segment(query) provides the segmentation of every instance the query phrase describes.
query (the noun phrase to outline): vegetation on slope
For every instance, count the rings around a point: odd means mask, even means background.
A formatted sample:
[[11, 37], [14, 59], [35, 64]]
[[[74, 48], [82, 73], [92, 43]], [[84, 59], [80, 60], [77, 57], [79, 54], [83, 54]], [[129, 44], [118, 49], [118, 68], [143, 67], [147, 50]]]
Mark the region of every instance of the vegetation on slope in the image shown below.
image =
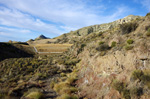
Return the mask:
[[73, 43], [73, 46], [66, 52], [60, 55], [39, 55], [32, 57], [21, 58], [16, 58], [6, 59], [0, 62], [0, 97], [4, 97], [5, 94], [17, 96], [24, 98], [33, 98], [42, 99], [46, 98], [69, 99], [96, 99], [100, 98], [115, 99], [119, 98], [132, 99], [130, 98], [136, 99], [144, 97], [146, 98], [150, 96], [147, 92], [150, 90], [149, 86], [149, 69], [148, 71], [149, 60], [145, 53], [149, 53], [149, 47], [148, 40], [150, 40], [148, 36], [150, 25], [148, 20], [149, 14], [145, 17], [140, 19], [136, 19], [126, 23], [120, 25], [118, 24], [109, 28], [110, 29], [104, 29], [105, 31], [94, 30], [93, 26], [89, 27], [86, 27], [77, 31], [72, 32], [74, 36], [73, 38], [71, 34], [64, 34], [58, 39], [57, 43], [62, 43], [66, 42]]
[[[25, 47], [27, 48], [23, 47], [26, 45], [22, 46], [19, 44], [5, 43], [0, 43], [0, 61], [7, 58], [14, 58], [25, 57], [29, 57], [33, 56], [33, 52], [32, 49]], [[28, 49], [26, 50], [21, 50], [23, 49]]]

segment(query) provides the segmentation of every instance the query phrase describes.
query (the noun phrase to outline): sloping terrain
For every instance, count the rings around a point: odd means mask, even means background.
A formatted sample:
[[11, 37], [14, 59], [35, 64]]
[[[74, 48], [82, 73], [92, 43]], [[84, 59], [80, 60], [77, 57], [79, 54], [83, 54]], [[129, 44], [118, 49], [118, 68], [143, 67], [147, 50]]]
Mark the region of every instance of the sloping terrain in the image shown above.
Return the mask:
[[[150, 37], [150, 12], [145, 17], [133, 16], [131, 15], [119, 20], [109, 23], [100, 25], [96, 25], [82, 28], [78, 30], [57, 37], [53, 43], [69, 43], [74, 44], [68, 51], [58, 55], [35, 55], [34, 57], [26, 58], [20, 58], [6, 59], [0, 62], [0, 97], [4, 98], [8, 95], [16, 96], [16, 98], [27, 99], [35, 99], [37, 96], [37, 99], [102, 99], [149, 99], [150, 95], [150, 43], [149, 45]], [[37, 44], [34, 40], [31, 44]], [[40, 42], [40, 40], [37, 41]]]
[[0, 43], [0, 60], [2, 60], [8, 58], [12, 58], [27, 57], [31, 57], [34, 53], [32, 49], [33, 48], [29, 48], [28, 45], [24, 45], [20, 44], [22, 45], [18, 44], [4, 43]]
[[130, 99], [139, 99], [137, 98], [144, 99], [149, 99], [150, 95], [150, 85], [149, 87], [150, 79], [150, 60], [149, 56], [150, 54], [150, 46], [149, 42], [150, 40], [149, 36], [150, 32], [150, 16], [148, 13], [147, 16], [143, 18], [119, 25], [116, 27], [102, 32], [89, 34], [89, 35], [83, 38], [73, 46], [70, 50], [70, 54], [77, 57], [81, 60], [77, 67], [80, 68], [78, 74], [79, 77], [77, 83], [79, 90], [80, 88], [79, 94], [78, 92], [79, 97], [85, 97], [89, 99], [117, 99], [121, 98]]

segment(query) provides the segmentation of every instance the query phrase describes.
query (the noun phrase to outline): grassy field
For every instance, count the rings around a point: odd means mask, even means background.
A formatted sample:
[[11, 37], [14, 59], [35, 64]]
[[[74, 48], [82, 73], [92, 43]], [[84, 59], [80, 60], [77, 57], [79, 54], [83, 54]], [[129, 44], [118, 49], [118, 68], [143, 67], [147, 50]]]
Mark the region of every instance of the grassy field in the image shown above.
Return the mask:
[[38, 44], [34, 46], [34, 48], [35, 46], [39, 53], [40, 52], [63, 52], [67, 50], [68, 48], [72, 46], [72, 44]]

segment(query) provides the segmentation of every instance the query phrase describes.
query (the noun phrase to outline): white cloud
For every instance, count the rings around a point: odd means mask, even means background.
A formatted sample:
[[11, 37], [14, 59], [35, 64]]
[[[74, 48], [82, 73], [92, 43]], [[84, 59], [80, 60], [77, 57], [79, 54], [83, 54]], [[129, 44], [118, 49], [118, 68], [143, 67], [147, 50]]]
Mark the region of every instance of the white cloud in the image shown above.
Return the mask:
[[3, 32], [0, 32], [0, 35], [3, 36], [11, 36], [11, 34]]
[[1, 10], [0, 11], [0, 23], [1, 25], [12, 26], [16, 27], [23, 28], [31, 30], [43, 32], [48, 33], [54, 33], [58, 34], [62, 31], [59, 31], [55, 25], [44, 23], [46, 22], [43, 22], [39, 19], [35, 19], [31, 16], [27, 14], [26, 14], [14, 9], [12, 10], [5, 7], [0, 7], [0, 9], [3, 9]]
[[[6, 4], [8, 7], [18, 9], [24, 12], [30, 13], [31, 14], [35, 16], [37, 16], [43, 19], [58, 23], [62, 23], [68, 26], [75, 27], [75, 28], [79, 28], [85, 26], [101, 23], [105, 22], [100, 19], [100, 18], [106, 16], [102, 16], [100, 12], [103, 12], [106, 8], [105, 6], [101, 4], [97, 6], [88, 6], [86, 1], [81, 0], [76, 0], [72, 1], [68, 0], [39, 0], [41, 1], [33, 0], [1, 0], [1, 3]], [[87, 0], [89, 2], [91, 1]]]
[[32, 33], [32, 31], [36, 31], [40, 33], [53, 34], [59, 35], [65, 32], [65, 33], [70, 31], [73, 30], [79, 29], [79, 28], [91, 25], [99, 24], [103, 23], [110, 22], [123, 17], [127, 11], [129, 11], [127, 7], [123, 6], [115, 7], [113, 9], [117, 11], [112, 11], [111, 16], [110, 14], [106, 15], [103, 15], [103, 14], [107, 8], [107, 7], [102, 4], [101, 1], [103, 0], [99, 0], [99, 5], [91, 5], [90, 7], [88, 3], [91, 3], [91, 0], [41, 0], [0, 0], [1, 5], [2, 4], [6, 6], [0, 6], [0, 25], [16, 27], [20, 29], [16, 30], [17, 33]]

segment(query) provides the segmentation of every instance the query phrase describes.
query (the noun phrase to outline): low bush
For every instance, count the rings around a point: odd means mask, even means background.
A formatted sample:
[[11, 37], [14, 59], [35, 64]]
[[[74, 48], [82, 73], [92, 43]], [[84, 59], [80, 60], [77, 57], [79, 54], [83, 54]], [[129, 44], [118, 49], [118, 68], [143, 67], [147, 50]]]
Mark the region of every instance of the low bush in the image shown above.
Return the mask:
[[150, 36], [150, 28], [148, 28], [146, 35], [146, 36]]
[[102, 36], [103, 32], [99, 32], [97, 36]]
[[67, 77], [69, 78], [65, 81], [68, 82], [70, 84], [74, 83], [77, 79], [77, 77], [75, 76], [70, 76], [72, 77]]
[[127, 50], [129, 50], [133, 49], [134, 46], [128, 45], [127, 44], [124, 48]]
[[84, 48], [86, 45], [87, 44], [81, 44], [81, 48]]
[[114, 81], [113, 83], [113, 87], [118, 91], [119, 91], [120, 95], [121, 93], [122, 95], [125, 99], [131, 99], [130, 92], [131, 91], [126, 88], [127, 85], [125, 83], [118, 81]]
[[61, 91], [64, 87], [65, 88], [69, 86], [69, 84], [65, 82], [62, 82], [58, 83], [54, 85], [54, 89], [57, 93], [61, 93]]
[[40, 92], [33, 92], [29, 93], [26, 97], [26, 98], [35, 99], [44, 99], [44, 95]]
[[141, 80], [142, 76], [144, 75], [143, 71], [139, 70], [135, 70], [132, 74], [131, 78], [132, 76], [134, 80], [138, 80], [137, 79]]
[[45, 99], [44, 95], [40, 89], [36, 88], [30, 88], [32, 89], [28, 89], [28, 91], [23, 94], [25, 95], [22, 95], [26, 98], [33, 99]]
[[136, 96], [141, 96], [143, 94], [143, 90], [144, 89], [135, 87], [131, 89], [131, 95]]
[[75, 65], [81, 60], [74, 58], [76, 59], [69, 59], [64, 62], [65, 65]]
[[150, 36], [150, 32], [147, 32], [146, 35], [147, 36], [149, 37]]
[[125, 85], [123, 82], [115, 81], [113, 83], [113, 87], [118, 91], [121, 93], [124, 89]]
[[138, 26], [139, 25], [135, 22], [131, 22], [129, 23], [125, 23], [120, 25], [120, 27], [122, 34], [128, 34], [134, 31], [135, 31]]
[[131, 99], [130, 92], [130, 90], [126, 89], [124, 89], [122, 93], [124, 98], [127, 99]]
[[64, 94], [56, 98], [59, 99], [80, 99], [78, 97], [74, 95]]
[[132, 39], [128, 39], [130, 40], [127, 40], [128, 45], [129, 44], [133, 44], [134, 41]]
[[136, 70], [132, 73], [131, 77], [135, 80], [137, 80], [137, 79], [141, 81], [147, 86], [148, 86], [149, 90], [150, 88], [150, 75], [149, 70], [147, 71]]
[[115, 47], [116, 46], [116, 42], [114, 40], [111, 44], [111, 47]]
[[110, 49], [109, 45], [105, 44], [101, 44], [100, 46], [95, 49], [98, 51], [105, 51]]
[[57, 99], [78, 99], [78, 97], [73, 95], [79, 90], [75, 87], [74, 88], [75, 84], [74, 82], [77, 80], [77, 76], [76, 72], [71, 72], [73, 73], [70, 73], [66, 75], [67, 78], [64, 82], [64, 80], [56, 84], [55, 84], [53, 89], [61, 96], [57, 97]]
[[100, 41], [99, 44], [100, 45], [104, 44], [105, 42], [104, 41]]

